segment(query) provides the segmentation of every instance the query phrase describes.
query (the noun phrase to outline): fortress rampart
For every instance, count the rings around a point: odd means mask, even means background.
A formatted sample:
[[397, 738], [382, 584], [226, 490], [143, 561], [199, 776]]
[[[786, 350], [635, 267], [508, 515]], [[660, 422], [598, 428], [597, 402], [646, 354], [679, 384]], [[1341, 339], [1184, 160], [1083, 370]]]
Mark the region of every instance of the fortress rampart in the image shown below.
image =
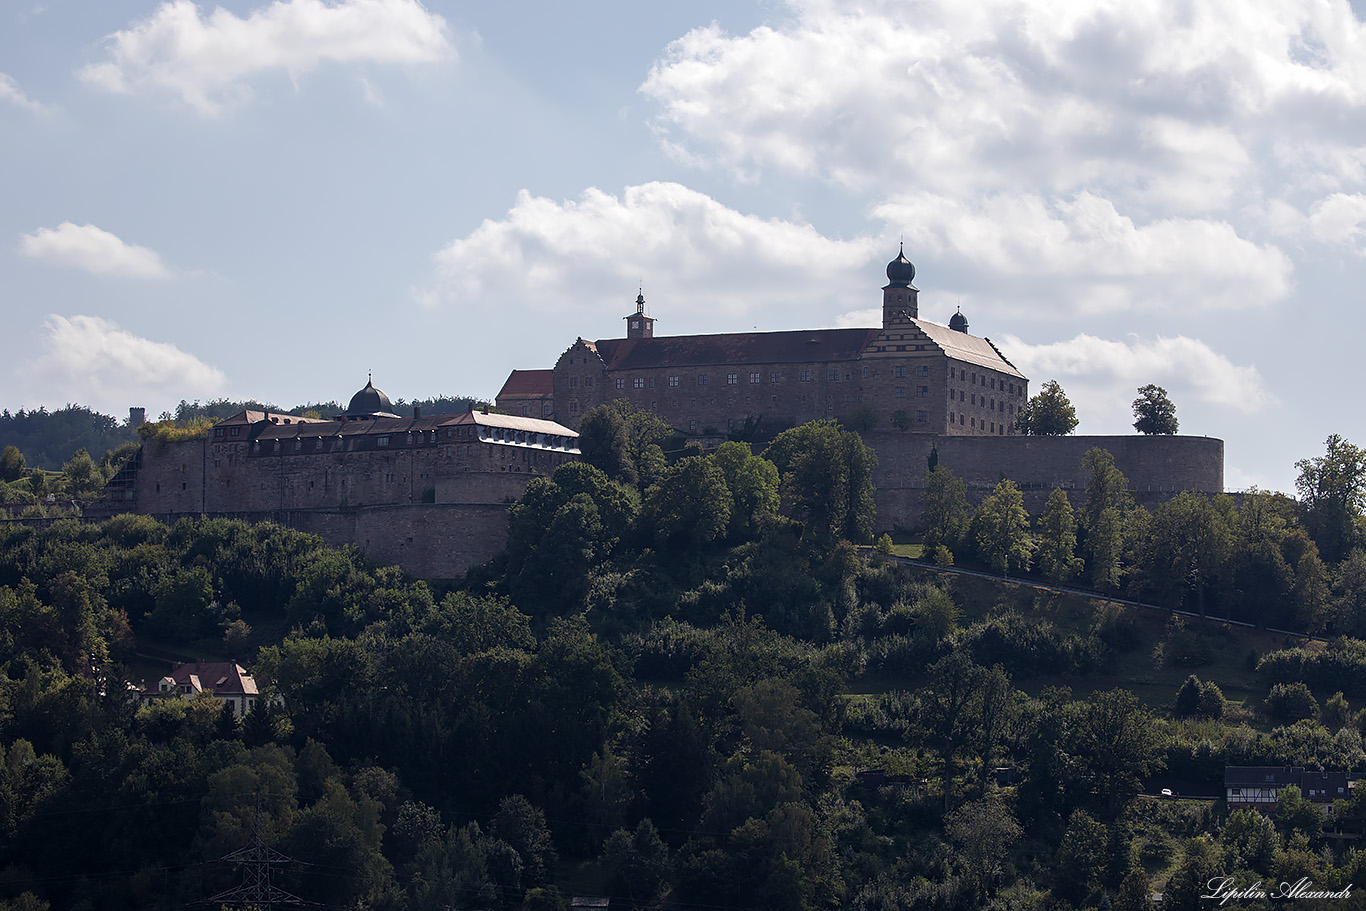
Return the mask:
[[939, 466], [949, 469], [965, 481], [971, 503], [977, 504], [991, 492], [1003, 477], [1015, 481], [1024, 494], [1025, 507], [1033, 515], [1039, 514], [1054, 487], [1066, 490], [1075, 507], [1079, 505], [1089, 478], [1080, 465], [1086, 452], [1095, 447], [1109, 451], [1139, 504], [1160, 503], [1185, 490], [1216, 494], [1224, 490], [1224, 443], [1220, 439], [1194, 436], [1126, 435], [1095, 436], [951, 437], [876, 431], [864, 434], [865, 442], [876, 451], [879, 463], [874, 473], [877, 511], [874, 524], [878, 530], [915, 529], [918, 523], [926, 473], [932, 452], [937, 450]]

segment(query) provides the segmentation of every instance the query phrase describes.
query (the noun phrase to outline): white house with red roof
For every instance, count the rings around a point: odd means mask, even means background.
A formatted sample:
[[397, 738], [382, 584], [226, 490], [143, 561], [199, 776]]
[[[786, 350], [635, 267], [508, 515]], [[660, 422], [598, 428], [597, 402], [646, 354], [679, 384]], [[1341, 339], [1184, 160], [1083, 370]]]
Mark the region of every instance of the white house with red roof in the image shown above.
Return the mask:
[[193, 662], [180, 665], [139, 695], [144, 706], [165, 698], [193, 698], [201, 692], [207, 692], [219, 701], [232, 705], [236, 716], [241, 717], [248, 712], [260, 696], [255, 680], [246, 670], [234, 662]]

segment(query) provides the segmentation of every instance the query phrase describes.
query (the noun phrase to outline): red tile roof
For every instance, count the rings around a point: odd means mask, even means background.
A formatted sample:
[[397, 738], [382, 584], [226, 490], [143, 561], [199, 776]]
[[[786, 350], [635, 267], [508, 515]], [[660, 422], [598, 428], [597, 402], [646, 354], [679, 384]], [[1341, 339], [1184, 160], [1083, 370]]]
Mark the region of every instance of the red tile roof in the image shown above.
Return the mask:
[[[194, 662], [181, 665], [162, 677], [171, 677], [179, 687], [189, 685], [195, 692], [206, 689], [219, 696], [259, 695], [256, 683], [247, 671], [234, 662]], [[153, 684], [145, 693], [150, 696], [160, 695], [158, 684]]]
[[553, 391], [553, 369], [513, 369], [498, 395], [499, 399], [508, 396], [550, 396]]
[[881, 333], [881, 329], [825, 329], [815, 330], [596, 340], [592, 345], [610, 370], [729, 365], [747, 365], [824, 362], [854, 359]]

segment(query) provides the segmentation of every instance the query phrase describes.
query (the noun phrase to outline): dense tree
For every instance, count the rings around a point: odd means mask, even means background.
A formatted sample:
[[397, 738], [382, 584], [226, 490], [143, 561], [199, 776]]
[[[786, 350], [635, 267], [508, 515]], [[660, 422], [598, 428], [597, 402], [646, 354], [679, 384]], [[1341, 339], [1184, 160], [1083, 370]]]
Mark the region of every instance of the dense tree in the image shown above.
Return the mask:
[[803, 519], [808, 530], [819, 539], [843, 538], [858, 543], [871, 541], [874, 506], [872, 476], [877, 458], [856, 433], [841, 430], [834, 421], [816, 421], [785, 431], [776, 438], [763, 455], [774, 464], [781, 476], [783, 496], [797, 516]]
[[712, 544], [725, 534], [730, 524], [733, 507], [733, 499], [722, 471], [710, 456], [692, 456], [680, 460], [667, 468], [658, 482], [646, 491], [641, 514], [641, 524], [662, 551], [682, 556], [695, 555], [698, 548]]
[[9, 482], [15, 481], [23, 477], [25, 472], [25, 458], [19, 449], [13, 445], [6, 445], [0, 457], [0, 481]]
[[927, 554], [942, 545], [952, 550], [957, 547], [967, 526], [971, 512], [966, 495], [966, 484], [948, 468], [942, 465], [929, 470], [924, 477], [924, 490], [921, 513], [921, 522], [924, 532], [924, 547]]
[[1023, 496], [1013, 481], [1006, 479], [1000, 482], [991, 495], [984, 500], [978, 511], [973, 524], [977, 531], [976, 543], [978, 552], [994, 572], [1005, 574], [1012, 568], [1027, 569], [1030, 561], [1029, 518], [1023, 506]]
[[1008, 807], [998, 800], [988, 799], [967, 804], [945, 817], [945, 831], [951, 843], [957, 847], [979, 897], [990, 896], [1008, 860], [1008, 851], [1022, 836], [1023, 830]]
[[1125, 531], [1125, 517], [1131, 507], [1127, 478], [1118, 470], [1110, 453], [1100, 448], [1092, 448], [1083, 456], [1082, 467], [1089, 475], [1082, 527], [1085, 534], [1083, 552], [1092, 585], [1103, 590], [1117, 587], [1119, 583]]
[[671, 434], [668, 425], [653, 412], [635, 408], [624, 398], [589, 409], [582, 417], [579, 428], [579, 444], [583, 460], [602, 470], [610, 479], [644, 487], [655, 482], [665, 460], [659, 444]]
[[1179, 428], [1175, 406], [1168, 397], [1165, 389], [1154, 384], [1148, 384], [1138, 389], [1139, 396], [1133, 403], [1134, 427], [1141, 434], [1172, 435], [1177, 433]]
[[981, 683], [986, 673], [985, 669], [974, 663], [963, 650], [950, 653], [927, 669], [928, 681], [919, 698], [920, 723], [940, 757], [942, 772], [944, 808], [946, 812], [950, 806], [959, 753], [970, 744], [978, 719], [976, 710], [982, 693]]
[[777, 511], [780, 501], [780, 480], [776, 466], [766, 459], [753, 454], [747, 442], [728, 441], [720, 446], [711, 456], [713, 463], [720, 469], [730, 494], [731, 501], [729, 538], [739, 540], [750, 536], [756, 531], [759, 518]]
[[1082, 561], [1076, 556], [1077, 538], [1075, 517], [1065, 491], [1056, 487], [1052, 492], [1037, 523], [1038, 541], [1035, 556], [1038, 568], [1050, 581], [1065, 582], [1073, 578], [1082, 567]]
[[1308, 529], [1325, 561], [1335, 564], [1353, 548], [1366, 542], [1366, 452], [1335, 433], [1327, 439], [1325, 456], [1295, 462], [1299, 473], [1296, 484]]
[[26, 456], [29, 466], [56, 470], [79, 449], [100, 453], [136, 439], [136, 429], [113, 417], [99, 413], [80, 405], [70, 405], [50, 413], [44, 408], [28, 411], [21, 410], [12, 414], [7, 409], [0, 414], [0, 444], [13, 445]]
[[1071, 434], [1079, 423], [1074, 406], [1070, 402], [1060, 384], [1055, 380], [1050, 380], [1041, 388], [1040, 392], [1030, 398], [1017, 414], [1016, 427], [1022, 434], [1041, 436], [1062, 436]]
[[1093, 777], [1095, 793], [1101, 798], [1109, 817], [1113, 818], [1137, 791], [1143, 778], [1165, 766], [1159, 748], [1159, 738], [1151, 716], [1132, 693], [1118, 689], [1094, 694], [1087, 700], [1080, 730], [1081, 744]]
[[1150, 594], [1159, 602], [1174, 608], [1181, 608], [1188, 593], [1195, 596], [1197, 610], [1205, 616], [1207, 591], [1225, 567], [1233, 548], [1233, 530], [1229, 525], [1229, 510], [1218, 508], [1206, 495], [1186, 492], [1161, 504], [1151, 512], [1141, 540], [1135, 542], [1137, 552], [1134, 585], [1137, 590]]

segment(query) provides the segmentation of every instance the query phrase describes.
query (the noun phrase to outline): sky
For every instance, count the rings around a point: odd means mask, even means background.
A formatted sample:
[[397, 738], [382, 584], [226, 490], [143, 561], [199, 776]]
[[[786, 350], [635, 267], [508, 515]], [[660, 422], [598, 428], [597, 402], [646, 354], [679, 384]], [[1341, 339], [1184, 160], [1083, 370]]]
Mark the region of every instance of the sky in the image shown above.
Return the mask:
[[961, 306], [974, 334], [991, 338], [1038, 389], [1056, 379], [1079, 411], [1079, 434], [1131, 433], [1137, 388], [1152, 382], [1168, 390], [1184, 433], [1224, 439], [1227, 487], [1293, 491], [1297, 460], [1322, 455], [1330, 433], [1366, 446], [1366, 418], [1352, 391], [1366, 316], [1366, 0], [1224, 0], [751, 2], [304, 0], [198, 3], [191, 0], [10, 0], [0, 19], [0, 408], [84, 404], [118, 416], [139, 405], [155, 415], [183, 401], [252, 398], [284, 406], [350, 398], [368, 376], [393, 398], [496, 394], [511, 369], [549, 367], [576, 338], [618, 338], [641, 290], [659, 335], [878, 325], [885, 266], [902, 243], [917, 269], [921, 317], [943, 323]]

